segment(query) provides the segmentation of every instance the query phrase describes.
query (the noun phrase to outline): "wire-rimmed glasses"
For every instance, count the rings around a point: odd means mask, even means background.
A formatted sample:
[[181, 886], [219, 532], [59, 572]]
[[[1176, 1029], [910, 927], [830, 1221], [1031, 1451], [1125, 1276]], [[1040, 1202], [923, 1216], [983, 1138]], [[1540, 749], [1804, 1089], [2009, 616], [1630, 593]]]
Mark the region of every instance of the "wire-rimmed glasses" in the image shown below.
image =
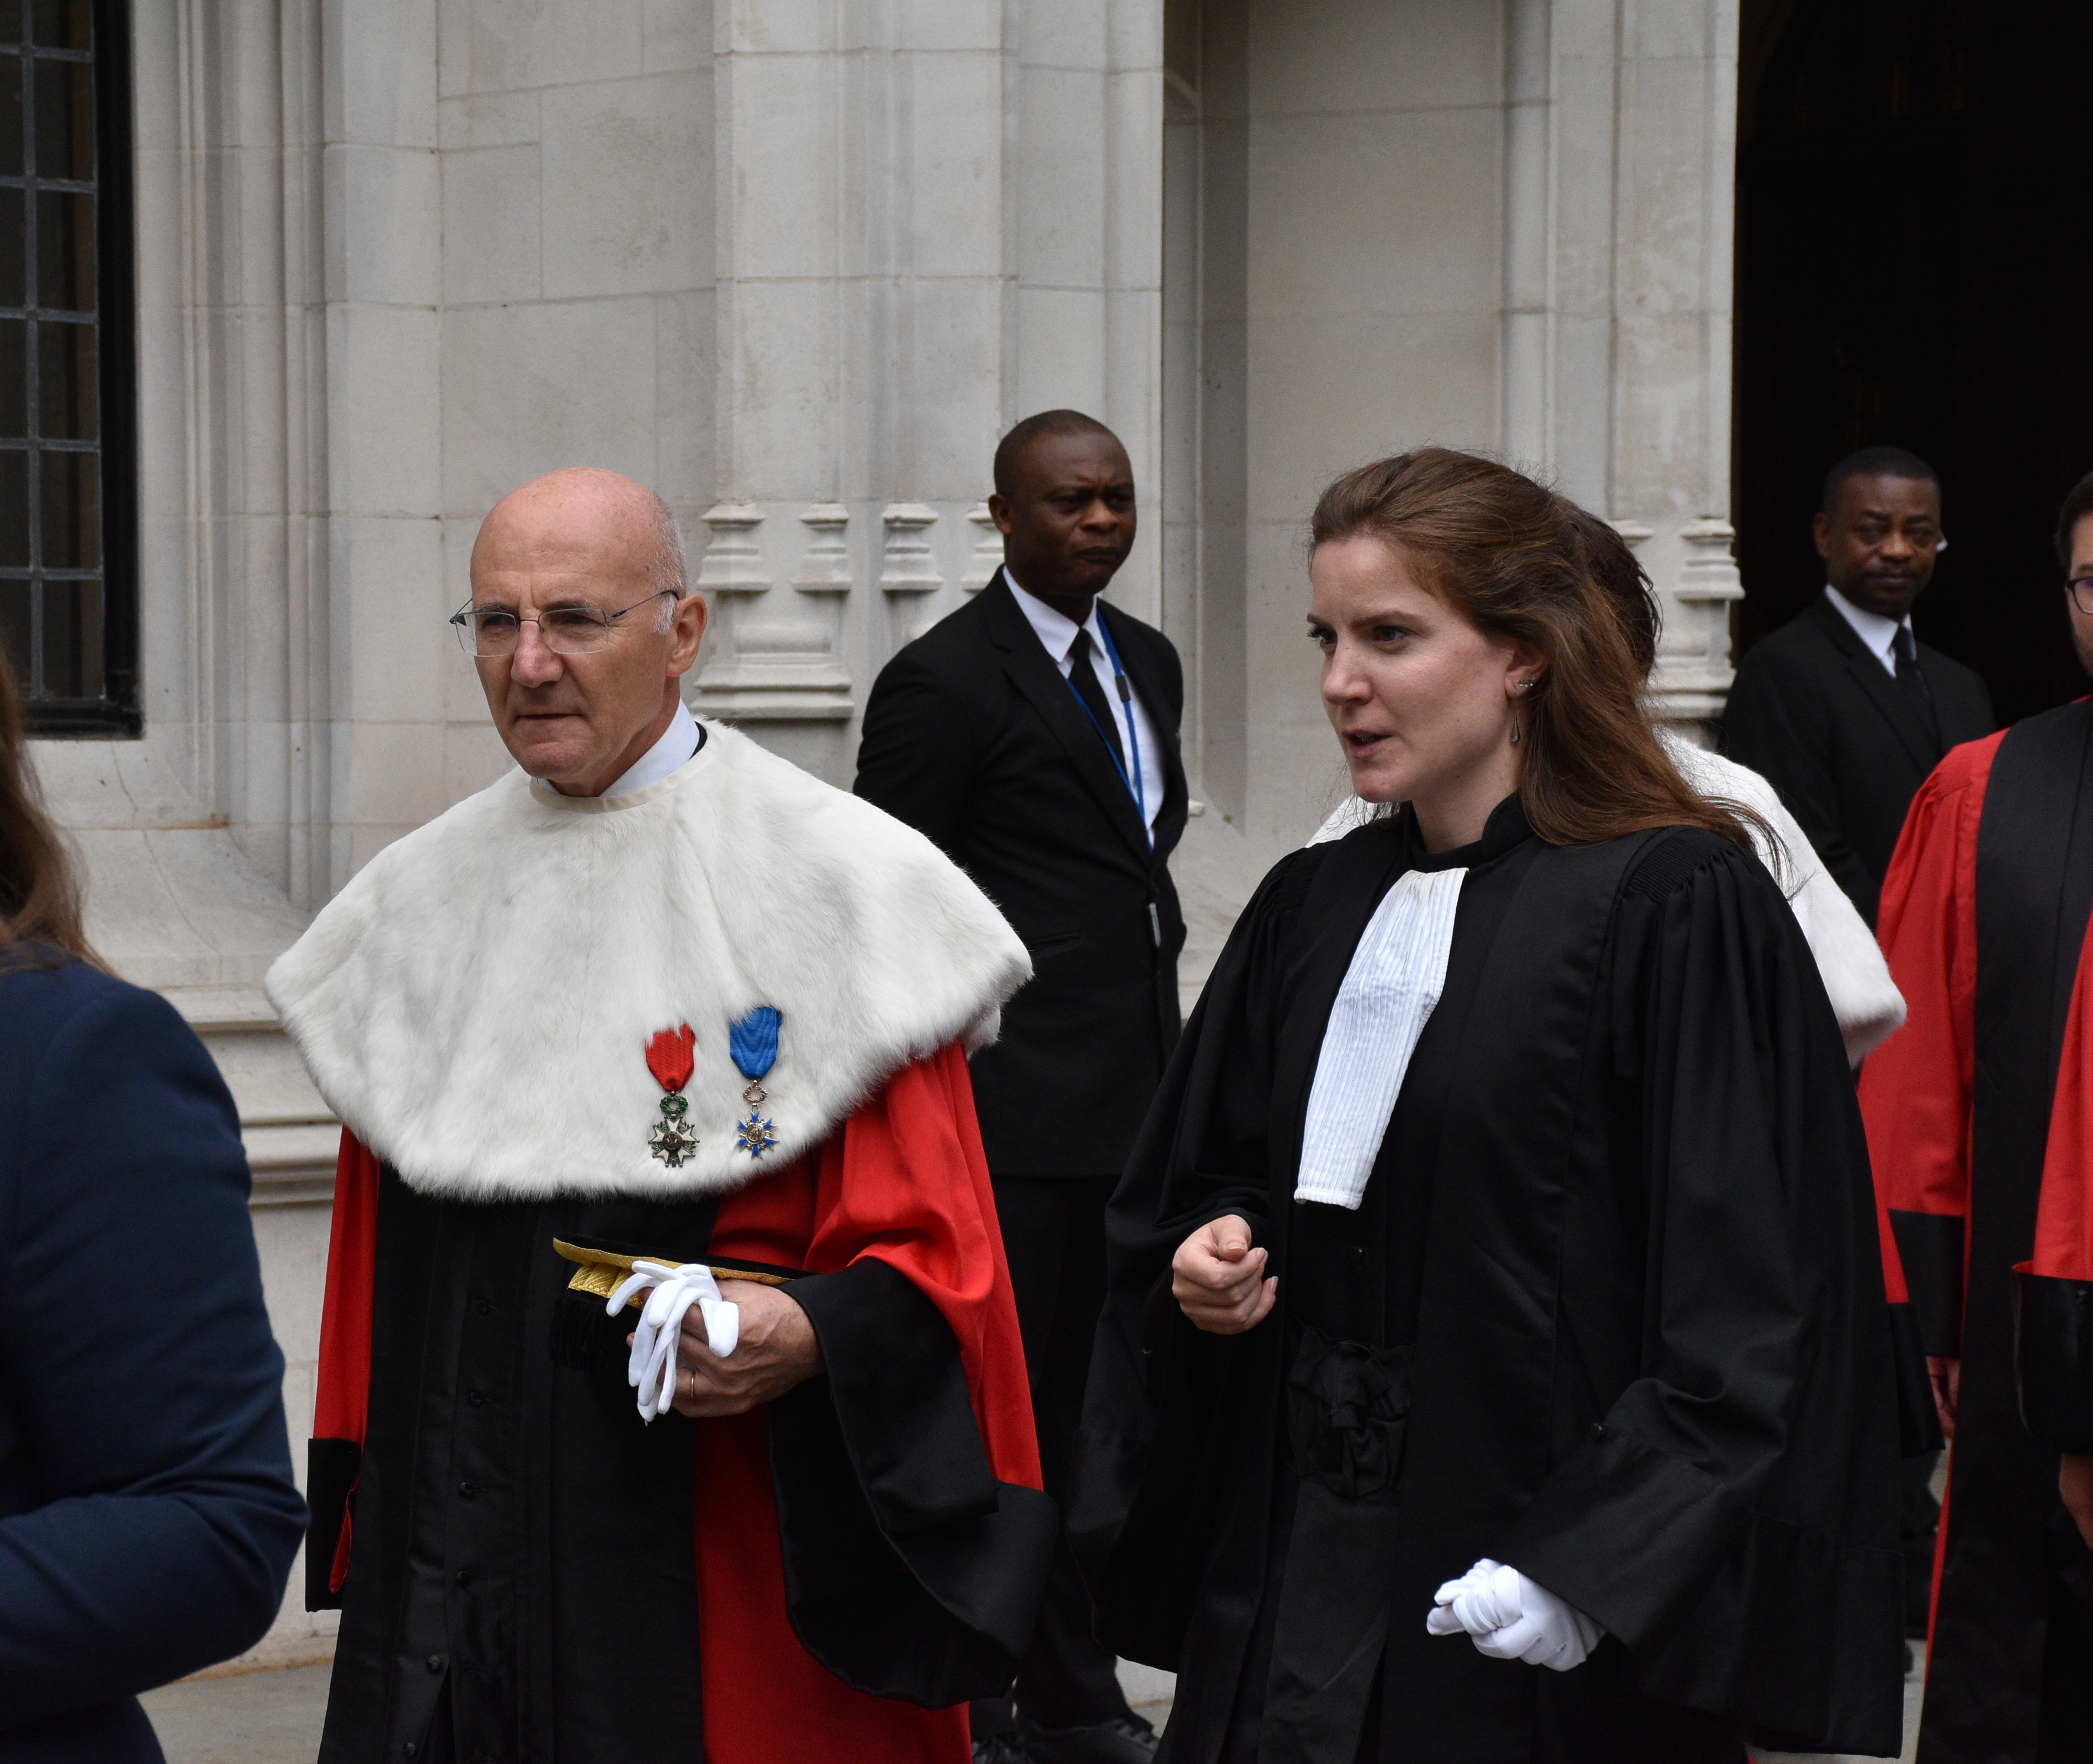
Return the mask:
[[2093, 616], [2093, 576], [2071, 580], [2068, 584], [2068, 591], [2078, 611]]
[[665, 595], [674, 596], [674, 589], [661, 589], [624, 608], [610, 611], [584, 603], [550, 609], [526, 619], [506, 609], [466, 607], [449, 618], [462, 650], [477, 658], [512, 657], [520, 640], [521, 625], [535, 622], [545, 646], [557, 654], [572, 655], [594, 652], [607, 646], [616, 620]]

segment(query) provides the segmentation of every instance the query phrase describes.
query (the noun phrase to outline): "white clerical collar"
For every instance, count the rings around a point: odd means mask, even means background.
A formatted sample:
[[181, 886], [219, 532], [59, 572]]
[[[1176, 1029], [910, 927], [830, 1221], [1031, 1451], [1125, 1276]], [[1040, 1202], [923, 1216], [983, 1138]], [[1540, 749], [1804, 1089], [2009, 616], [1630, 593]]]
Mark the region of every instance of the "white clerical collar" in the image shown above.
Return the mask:
[[1894, 643], [1897, 631], [1911, 629], [1909, 613], [1900, 621], [1895, 621], [1855, 605], [1835, 588], [1827, 584], [1824, 592], [1832, 605], [1867, 648], [1893, 676], [1896, 671]]
[[1359, 1207], [1414, 1052], [1443, 989], [1466, 869], [1403, 873], [1381, 900], [1356, 947], [1327, 1021], [1307, 1105], [1294, 1198], [1355, 1210]]
[[667, 729], [652, 746], [600, 794], [606, 797], [621, 795], [661, 781], [691, 759], [702, 743], [703, 734], [690, 711], [679, 700]]
[[1109, 654], [1100, 628], [1096, 597], [1093, 597], [1090, 613], [1081, 626], [1051, 605], [1021, 587], [1005, 566], [1004, 578], [1022, 612], [1051, 657], [1067, 673], [1070, 652], [1079, 631], [1090, 635], [1094, 658], [1107, 657]]

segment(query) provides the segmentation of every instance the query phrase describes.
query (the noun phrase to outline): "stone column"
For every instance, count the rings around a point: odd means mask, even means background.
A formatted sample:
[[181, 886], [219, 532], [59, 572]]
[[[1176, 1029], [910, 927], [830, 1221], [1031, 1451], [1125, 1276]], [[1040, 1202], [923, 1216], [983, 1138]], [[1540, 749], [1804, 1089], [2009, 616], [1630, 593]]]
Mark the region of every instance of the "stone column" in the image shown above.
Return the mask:
[[1719, 713], [1730, 683], [1729, 605], [1744, 592], [1731, 551], [1731, 407], [1736, 59], [1739, 22], [1736, 0], [1621, 0], [1615, 212], [1622, 218], [1615, 246], [1615, 370], [1611, 469], [1611, 513], [1649, 521], [1657, 530], [1639, 553], [1666, 600], [1658, 665], [1652, 682], [1654, 707], [1663, 720], [1698, 728]]
[[322, 54], [327, 548], [327, 640], [324, 647], [331, 773], [327, 856], [309, 904], [318, 906], [384, 845], [448, 807], [442, 770], [427, 762], [441, 742], [445, 666], [442, 557], [443, 470], [440, 310], [443, 299], [436, 0], [338, 0], [327, 9]]
[[1736, 0], [1514, 0], [1508, 11], [1504, 427], [1508, 450], [1553, 472], [1566, 492], [1610, 518], [1631, 539], [1660, 593], [1665, 622], [1652, 697], [1662, 720], [1696, 728], [1718, 713], [1729, 683], [1729, 606], [1743, 592], [1729, 548], [1731, 262], [1738, 15]]
[[[714, 39], [717, 487], [699, 576], [718, 620], [691, 694], [696, 709], [735, 722], [817, 774], [847, 784], [864, 697], [884, 661], [989, 579], [1000, 553], [984, 506], [995, 440], [1016, 417], [1051, 404], [1077, 404], [1120, 429], [1141, 475], [1154, 465], [1159, 179], [1142, 171], [1159, 155], [1160, 0], [1112, 0], [1085, 7], [963, 0], [933, 8], [717, 0]], [[1130, 568], [1122, 598], [1153, 616], [1152, 540]]]

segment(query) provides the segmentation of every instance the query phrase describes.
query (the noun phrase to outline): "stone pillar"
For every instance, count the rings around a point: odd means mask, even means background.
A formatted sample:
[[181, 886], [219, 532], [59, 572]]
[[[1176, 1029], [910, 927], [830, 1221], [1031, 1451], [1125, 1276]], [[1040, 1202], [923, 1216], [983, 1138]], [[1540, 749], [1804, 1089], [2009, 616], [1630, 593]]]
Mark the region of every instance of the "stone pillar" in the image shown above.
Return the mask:
[[1729, 606], [1743, 592], [1729, 548], [1731, 262], [1738, 14], [1736, 0], [1513, 0], [1508, 11], [1504, 402], [1507, 451], [1554, 473], [1566, 493], [1612, 518], [1632, 539], [1660, 595], [1665, 624], [1651, 692], [1661, 719], [1696, 729], [1718, 713], [1729, 684]]
[[427, 762], [441, 745], [445, 674], [459, 657], [445, 646], [442, 536], [442, 217], [437, 134], [437, 27], [436, 0], [331, 0], [322, 56], [327, 545], [326, 673], [331, 778], [325, 861], [307, 904], [318, 906], [384, 845], [448, 807], [443, 769]]
[[1610, 513], [1646, 519], [1658, 530], [1640, 554], [1665, 600], [1665, 626], [1652, 688], [1654, 709], [1664, 721], [1699, 727], [1719, 713], [1730, 683], [1730, 604], [1744, 592], [1730, 548], [1731, 409], [1736, 60], [1739, 22], [1736, 0], [1621, 0], [1615, 212], [1622, 218], [1615, 246], [1615, 372]]
[[[819, 0], [784, 11], [760, 0], [718, 0], [715, 12], [716, 496], [699, 578], [718, 620], [691, 691], [696, 709], [734, 721], [817, 774], [847, 784], [864, 696], [887, 657], [986, 583], [1001, 553], [985, 507], [995, 440], [1017, 417], [1052, 404], [1076, 404], [1120, 429], [1142, 481], [1152, 483], [1159, 294], [1156, 252], [1159, 167], [1160, 0], [1111, 0], [1089, 8], [964, 0], [934, 8], [866, 7]], [[1146, 540], [1117, 593], [1132, 608], [1154, 616], [1153, 540]]]

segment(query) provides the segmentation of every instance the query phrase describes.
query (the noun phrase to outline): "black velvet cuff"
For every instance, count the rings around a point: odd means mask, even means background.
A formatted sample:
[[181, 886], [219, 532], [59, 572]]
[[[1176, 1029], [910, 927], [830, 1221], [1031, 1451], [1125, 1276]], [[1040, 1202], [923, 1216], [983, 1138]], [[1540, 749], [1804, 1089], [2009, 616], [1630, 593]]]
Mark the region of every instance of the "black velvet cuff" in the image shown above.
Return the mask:
[[1924, 1354], [1955, 1359], [1961, 1352], [1965, 1222], [1961, 1216], [1892, 1210], [1888, 1215], [1918, 1323]]
[[1686, 1459], [1653, 1448], [1620, 1427], [1601, 1423], [1557, 1467], [1502, 1540], [1499, 1557], [1599, 1623], [1633, 1650], [1660, 1633], [1706, 1580], [1735, 1540], [1742, 1516], [1723, 1485]]
[[997, 1481], [977, 1423], [958, 1343], [936, 1306], [902, 1273], [873, 1258], [838, 1272], [794, 1281], [789, 1294], [807, 1312], [821, 1345], [826, 1376], [800, 1385], [769, 1406], [769, 1432], [789, 1615], [801, 1645], [830, 1671], [856, 1689], [933, 1709], [1005, 1692], [1028, 1640], [1060, 1530], [1058, 1509], [1040, 1490]]
[[883, 1261], [868, 1257], [836, 1273], [807, 1276], [792, 1285], [791, 1295], [808, 1313], [820, 1342], [832, 1402], [863, 1489], [883, 1532], [893, 1537], [993, 1515], [999, 1507], [999, 1489], [977, 1427], [956, 1342], [942, 1315], [913, 1283]]
[[2031, 1434], [2049, 1445], [2075, 1454], [2093, 1454], [2093, 1282], [2044, 1277], [2017, 1268], [2013, 1276], [2016, 1362], [2022, 1419]]
[[341, 1607], [342, 1595], [331, 1588], [332, 1573], [352, 1496], [360, 1473], [362, 1448], [355, 1441], [332, 1438], [313, 1438], [308, 1442], [307, 1502], [310, 1515], [306, 1546], [306, 1610], [312, 1611]]

